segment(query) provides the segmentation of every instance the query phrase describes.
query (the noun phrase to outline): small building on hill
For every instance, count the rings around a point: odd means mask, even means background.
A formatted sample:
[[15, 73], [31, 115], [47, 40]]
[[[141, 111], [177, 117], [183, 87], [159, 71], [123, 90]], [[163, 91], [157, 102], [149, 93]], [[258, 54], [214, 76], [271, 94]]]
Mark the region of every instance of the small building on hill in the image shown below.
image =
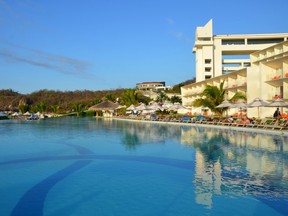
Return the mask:
[[141, 83], [137, 83], [136, 85], [136, 89], [142, 91], [155, 91], [157, 89], [161, 88], [161, 89], [165, 88], [165, 82], [143, 82]]

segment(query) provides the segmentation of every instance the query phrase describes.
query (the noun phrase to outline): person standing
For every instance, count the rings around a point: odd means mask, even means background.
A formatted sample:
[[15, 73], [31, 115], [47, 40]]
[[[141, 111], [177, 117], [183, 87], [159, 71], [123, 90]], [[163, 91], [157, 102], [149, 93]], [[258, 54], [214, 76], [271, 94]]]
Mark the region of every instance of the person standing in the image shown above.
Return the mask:
[[281, 114], [278, 106], [273, 115], [274, 118], [278, 118], [281, 117]]

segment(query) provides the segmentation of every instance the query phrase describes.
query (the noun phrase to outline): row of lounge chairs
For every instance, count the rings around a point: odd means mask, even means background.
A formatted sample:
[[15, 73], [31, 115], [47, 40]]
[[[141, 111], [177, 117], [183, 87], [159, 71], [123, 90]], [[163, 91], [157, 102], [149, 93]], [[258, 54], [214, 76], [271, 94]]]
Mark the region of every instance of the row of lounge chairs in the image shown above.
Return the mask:
[[141, 120], [159, 121], [168, 122], [190, 123], [201, 124], [205, 124], [223, 126], [239, 127], [256, 128], [266, 129], [279, 130], [288, 130], [288, 119], [277, 119], [265, 118], [261, 120], [259, 120], [249, 121], [249, 123], [241, 121], [237, 121], [237, 119], [233, 121], [229, 121], [229, 120], [224, 118], [214, 119], [209, 119], [203, 116], [198, 116], [191, 118], [193, 117], [187, 116], [177, 117], [169, 116], [159, 117], [154, 114], [155, 115], [147, 116], [136, 116], [124, 117], [127, 118]]
[[288, 130], [288, 120], [286, 119], [270, 119], [266, 118], [259, 121], [254, 121], [249, 123], [237, 122], [221, 122], [221, 119], [218, 123], [219, 125], [230, 126], [238, 127], [257, 128], [267, 129], [278, 130]]

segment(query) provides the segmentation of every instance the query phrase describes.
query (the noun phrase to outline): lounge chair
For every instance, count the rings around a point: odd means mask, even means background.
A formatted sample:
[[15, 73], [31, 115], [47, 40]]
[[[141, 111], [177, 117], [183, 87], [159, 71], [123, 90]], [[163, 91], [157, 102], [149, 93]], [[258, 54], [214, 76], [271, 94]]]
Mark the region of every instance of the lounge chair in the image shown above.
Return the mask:
[[181, 120], [181, 122], [186, 123], [191, 123], [192, 121], [191, 122], [191, 117], [189, 116], [183, 116]]
[[279, 120], [273, 119], [271, 120], [267, 120], [267, 121], [263, 126], [264, 129], [268, 129], [268, 128], [272, 129], [278, 125], [279, 125]]
[[259, 122], [254, 124], [255, 126], [254, 127], [260, 128], [264, 128], [268, 120], [269, 119], [263, 119]]
[[286, 119], [281, 119], [283, 120], [276, 121], [275, 124], [271, 125], [268, 125], [267, 128], [272, 128], [273, 130], [276, 129], [283, 130], [287, 130], [288, 128], [288, 120]]
[[286, 119], [279, 127], [279, 128], [276, 129], [284, 130], [288, 130], [288, 119]]

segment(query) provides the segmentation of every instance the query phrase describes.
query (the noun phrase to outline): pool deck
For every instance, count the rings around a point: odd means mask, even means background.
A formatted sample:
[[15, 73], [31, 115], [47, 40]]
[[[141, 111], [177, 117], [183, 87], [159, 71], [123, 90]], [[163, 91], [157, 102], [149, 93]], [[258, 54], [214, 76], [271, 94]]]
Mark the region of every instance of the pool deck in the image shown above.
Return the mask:
[[192, 122], [185, 122], [165, 121], [161, 121], [145, 119], [141, 119], [129, 118], [114, 116], [113, 119], [118, 120], [124, 121], [139, 122], [143, 122], [159, 124], [179, 125], [195, 127], [215, 128], [219, 129], [228, 130], [232, 130], [242, 132], [259, 133], [275, 135], [286, 136], [288, 137], [288, 130], [280, 130], [276, 129], [248, 127], [240, 126], [220, 125], [202, 123]]

